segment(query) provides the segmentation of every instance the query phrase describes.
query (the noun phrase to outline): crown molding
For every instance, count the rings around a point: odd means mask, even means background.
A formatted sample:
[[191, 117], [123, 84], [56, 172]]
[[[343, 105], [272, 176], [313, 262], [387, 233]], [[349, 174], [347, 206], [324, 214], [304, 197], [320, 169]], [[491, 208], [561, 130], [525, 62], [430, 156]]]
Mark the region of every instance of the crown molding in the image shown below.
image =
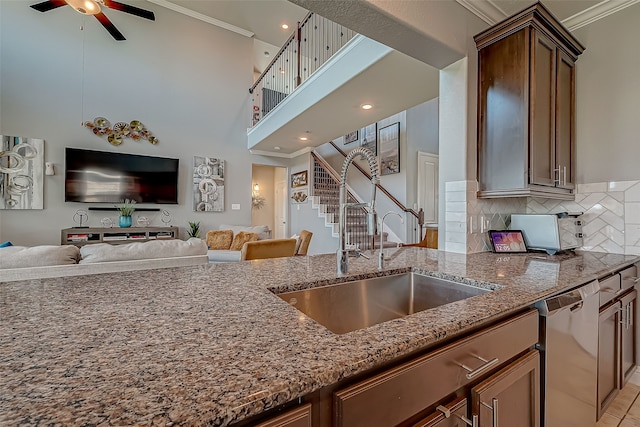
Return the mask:
[[315, 147], [306, 147], [291, 153], [282, 153], [260, 150], [249, 149], [250, 154], [274, 157], [292, 159], [304, 154], [311, 152]]
[[231, 31], [249, 38], [253, 37], [254, 33], [233, 25], [200, 13], [165, 0], [149, 0], [147, 1], [185, 15], [202, 21], [227, 30]]
[[563, 24], [571, 31], [575, 30], [626, 8], [640, 2], [640, 0], [605, 0], [597, 4], [562, 21]]
[[[639, 2], [640, 0], [604, 0], [599, 3], [572, 16], [562, 20], [563, 25], [570, 31], [573, 31], [626, 8]], [[491, 25], [501, 21], [507, 17], [507, 14], [498, 7], [490, 0], [455, 0], [457, 2], [482, 20]]]
[[489, 0], [455, 0], [461, 5], [470, 11], [488, 24], [492, 25], [506, 18], [507, 14]]

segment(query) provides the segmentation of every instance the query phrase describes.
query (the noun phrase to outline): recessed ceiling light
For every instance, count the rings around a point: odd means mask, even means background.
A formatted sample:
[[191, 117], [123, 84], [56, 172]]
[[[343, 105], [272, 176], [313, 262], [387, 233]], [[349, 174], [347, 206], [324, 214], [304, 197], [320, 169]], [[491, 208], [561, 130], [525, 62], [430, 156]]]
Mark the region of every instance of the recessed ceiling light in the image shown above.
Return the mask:
[[365, 103], [366, 104], [362, 104], [361, 107], [364, 110], [369, 110], [373, 108], [373, 104]]
[[307, 141], [308, 139], [308, 137], [299, 137], [299, 140], [302, 141]]
[[278, 146], [274, 146], [274, 150], [280, 151], [279, 150], [282, 148]]
[[281, 26], [281, 28], [285, 30], [289, 28], [289, 25], [285, 23], [284, 22]]

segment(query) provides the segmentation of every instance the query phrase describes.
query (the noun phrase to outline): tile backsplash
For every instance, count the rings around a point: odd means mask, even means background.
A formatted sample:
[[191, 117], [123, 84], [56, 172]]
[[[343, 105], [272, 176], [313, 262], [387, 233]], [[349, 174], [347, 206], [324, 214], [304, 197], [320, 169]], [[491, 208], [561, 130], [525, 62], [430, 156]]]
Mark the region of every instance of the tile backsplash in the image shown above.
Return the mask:
[[582, 249], [604, 252], [640, 255], [640, 181], [618, 181], [584, 184], [579, 184], [574, 202], [532, 198], [527, 205], [527, 213], [582, 212], [584, 241]]
[[563, 201], [539, 198], [476, 199], [477, 182], [471, 181], [447, 182], [445, 186], [445, 250], [453, 252], [470, 253], [490, 250], [486, 237], [486, 230], [508, 228], [511, 213], [539, 213], [582, 212], [584, 240], [583, 249], [604, 252], [640, 255], [640, 180], [595, 183], [578, 185], [575, 201]]

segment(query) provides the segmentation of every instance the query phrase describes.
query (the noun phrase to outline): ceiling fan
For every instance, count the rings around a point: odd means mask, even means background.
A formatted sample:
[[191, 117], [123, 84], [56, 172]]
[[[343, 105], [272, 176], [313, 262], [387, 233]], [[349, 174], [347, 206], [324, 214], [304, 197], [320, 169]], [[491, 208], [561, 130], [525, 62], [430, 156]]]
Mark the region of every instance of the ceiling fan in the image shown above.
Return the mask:
[[148, 20], [155, 21], [155, 16], [153, 12], [136, 7], [110, 0], [48, 0], [41, 3], [31, 5], [32, 8], [41, 12], [45, 12], [63, 6], [68, 5], [78, 12], [85, 15], [93, 15], [114, 38], [119, 41], [125, 40], [125, 38], [109, 19], [101, 10], [101, 6], [131, 14]]

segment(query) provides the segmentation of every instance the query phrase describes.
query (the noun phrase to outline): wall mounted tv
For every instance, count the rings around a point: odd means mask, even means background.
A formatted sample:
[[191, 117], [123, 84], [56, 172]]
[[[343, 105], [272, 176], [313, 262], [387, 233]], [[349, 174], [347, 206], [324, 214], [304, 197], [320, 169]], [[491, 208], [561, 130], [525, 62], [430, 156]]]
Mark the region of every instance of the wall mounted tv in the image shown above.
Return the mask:
[[179, 160], [175, 159], [129, 154], [88, 150], [67, 147], [65, 154], [65, 202], [112, 203], [117, 203], [126, 198], [135, 200], [139, 203], [168, 204], [178, 204], [178, 174]]

